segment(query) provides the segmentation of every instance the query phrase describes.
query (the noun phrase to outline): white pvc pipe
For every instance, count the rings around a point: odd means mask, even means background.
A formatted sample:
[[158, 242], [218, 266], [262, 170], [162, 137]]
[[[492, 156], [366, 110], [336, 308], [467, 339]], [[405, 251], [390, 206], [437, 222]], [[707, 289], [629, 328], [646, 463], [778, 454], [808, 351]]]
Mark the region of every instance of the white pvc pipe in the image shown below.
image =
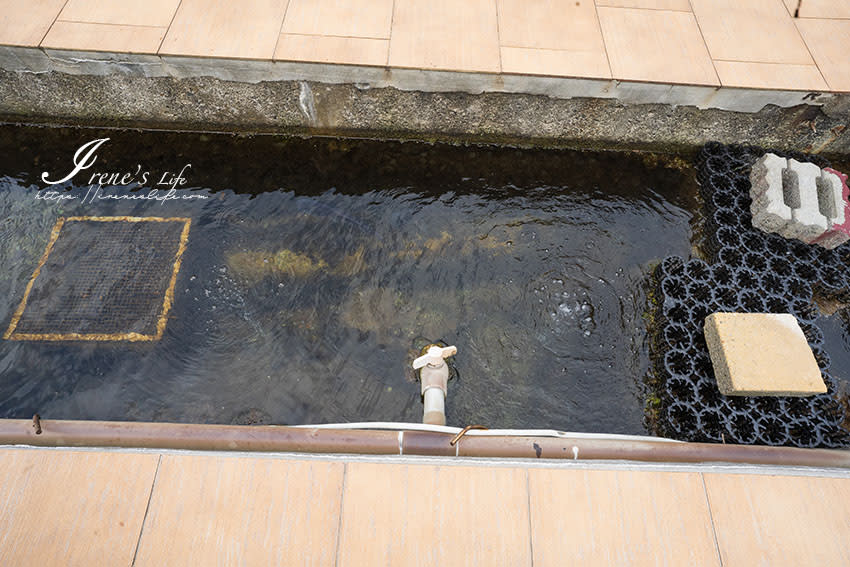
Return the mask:
[[[633, 441], [646, 441], [680, 443], [685, 442], [660, 437], [616, 434], [573, 432], [567, 432], [549, 429], [487, 429], [485, 430], [470, 430], [464, 435], [468, 436], [525, 437], [546, 437], [580, 439], [589, 439]], [[460, 432], [461, 428], [455, 427], [416, 423], [394, 422], [354, 422], [350, 423], [324, 424], [309, 424], [294, 426], [301, 428], [326, 429], [335, 429], [344, 430], [349, 429], [362, 430], [425, 431], [441, 433], [456, 434]]]
[[440, 388], [432, 387], [425, 390], [423, 399], [424, 403], [423, 423], [426, 424], [444, 426], [446, 421], [445, 414], [445, 399], [443, 391]]

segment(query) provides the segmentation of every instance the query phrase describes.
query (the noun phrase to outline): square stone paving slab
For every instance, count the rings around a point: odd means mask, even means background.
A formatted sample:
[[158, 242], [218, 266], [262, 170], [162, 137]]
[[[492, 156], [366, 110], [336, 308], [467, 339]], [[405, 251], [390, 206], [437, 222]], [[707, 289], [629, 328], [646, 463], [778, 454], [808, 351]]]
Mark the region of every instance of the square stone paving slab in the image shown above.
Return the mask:
[[718, 313], [708, 315], [705, 321], [705, 335], [719, 388], [724, 395], [750, 396], [803, 396], [825, 393], [827, 389], [814, 356], [795, 317], [789, 314], [744, 313]]

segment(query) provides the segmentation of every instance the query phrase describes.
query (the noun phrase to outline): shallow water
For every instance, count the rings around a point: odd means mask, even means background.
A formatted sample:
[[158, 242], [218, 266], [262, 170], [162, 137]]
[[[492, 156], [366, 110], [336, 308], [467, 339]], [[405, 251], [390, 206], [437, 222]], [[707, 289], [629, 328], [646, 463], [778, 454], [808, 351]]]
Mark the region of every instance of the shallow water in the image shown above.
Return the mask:
[[[449, 424], [481, 423], [491, 427], [547, 427], [579, 431], [645, 434], [643, 381], [649, 364], [645, 323], [647, 275], [656, 261], [670, 254], [689, 255], [695, 190], [694, 174], [679, 161], [625, 153], [529, 150], [406, 143], [1, 126], [0, 131], [0, 299], [0, 323], [5, 331], [59, 216], [106, 215], [190, 217], [192, 225], [163, 339], [151, 343], [0, 341], [0, 417], [29, 417], [37, 411], [45, 418], [284, 424], [375, 420], [421, 422], [422, 406], [410, 362], [428, 342], [441, 341], [458, 346], [447, 406]], [[176, 172], [190, 162], [180, 194], [207, 197], [188, 201], [47, 201], [34, 199], [44, 171], [51, 180], [70, 171], [73, 153], [84, 142], [107, 136], [92, 171], [151, 172], [146, 188], [165, 171]], [[87, 170], [58, 187], [81, 197], [89, 188]], [[105, 187], [105, 195], [128, 193], [127, 187]]]

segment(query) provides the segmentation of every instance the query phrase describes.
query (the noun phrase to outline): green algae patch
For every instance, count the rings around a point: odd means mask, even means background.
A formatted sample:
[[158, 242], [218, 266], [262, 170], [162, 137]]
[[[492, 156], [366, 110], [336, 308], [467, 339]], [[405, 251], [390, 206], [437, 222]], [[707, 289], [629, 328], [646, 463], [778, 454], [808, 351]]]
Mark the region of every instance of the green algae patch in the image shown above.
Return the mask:
[[365, 259], [366, 251], [366, 247], [361, 245], [353, 252], [344, 256], [333, 270], [333, 274], [345, 277], [353, 277], [367, 270], [369, 267]]
[[476, 234], [468, 236], [459, 236], [442, 231], [438, 237], [434, 237], [423, 240], [419, 239], [407, 242], [402, 250], [392, 253], [393, 257], [402, 260], [416, 261], [424, 257], [436, 257], [441, 254], [456, 254], [462, 256], [467, 256], [477, 253], [485, 253], [492, 256], [509, 252], [514, 244], [510, 239], [500, 240], [489, 234]]
[[321, 259], [315, 260], [304, 254], [296, 253], [286, 248], [273, 253], [253, 251], [232, 252], [226, 255], [226, 261], [229, 268], [234, 275], [250, 282], [256, 282], [270, 276], [286, 276], [298, 278], [308, 277], [327, 268], [327, 263]]

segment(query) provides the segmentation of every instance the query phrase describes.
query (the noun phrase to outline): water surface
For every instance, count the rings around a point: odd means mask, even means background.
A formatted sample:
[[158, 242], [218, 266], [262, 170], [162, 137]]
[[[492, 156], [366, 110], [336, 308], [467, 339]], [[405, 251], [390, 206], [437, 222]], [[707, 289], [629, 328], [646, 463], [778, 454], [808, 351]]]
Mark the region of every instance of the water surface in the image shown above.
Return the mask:
[[[611, 152], [531, 150], [389, 142], [2, 126], [0, 130], [0, 323], [5, 331], [59, 216], [81, 215], [175, 216], [192, 218], [192, 227], [164, 337], [154, 343], [0, 341], [0, 417], [27, 418], [37, 411], [46, 418], [290, 424], [351, 421], [421, 421], [422, 406], [410, 362], [427, 343], [441, 341], [458, 346], [447, 406], [449, 424], [481, 423], [491, 427], [546, 427], [579, 431], [645, 434], [643, 381], [648, 367], [646, 279], [654, 263], [671, 254], [689, 255], [695, 197], [693, 173], [680, 160]], [[179, 194], [207, 198], [182, 201], [47, 201], [34, 199], [45, 170], [54, 178], [68, 171], [74, 151], [87, 141], [106, 137], [93, 170], [130, 172], [151, 170], [144, 192], [166, 171], [175, 173], [191, 162]], [[88, 177], [82, 173], [57, 188], [79, 196], [88, 191]], [[125, 194], [128, 188], [106, 186], [104, 193]]]

